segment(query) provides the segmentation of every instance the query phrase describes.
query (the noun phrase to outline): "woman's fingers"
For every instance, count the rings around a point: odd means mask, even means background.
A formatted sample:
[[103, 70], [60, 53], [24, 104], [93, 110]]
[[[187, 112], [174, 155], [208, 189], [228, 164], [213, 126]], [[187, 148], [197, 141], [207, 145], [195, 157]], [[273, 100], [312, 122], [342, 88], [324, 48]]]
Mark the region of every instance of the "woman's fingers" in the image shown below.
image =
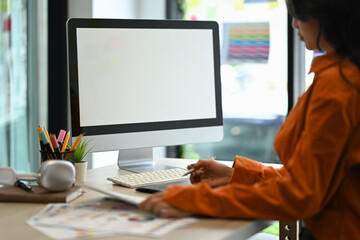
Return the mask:
[[193, 171], [195, 172], [191, 173], [190, 179], [191, 183], [195, 183], [200, 182], [205, 175], [203, 170], [196, 170], [198, 171]]
[[154, 208], [155, 208], [158, 203], [158, 202], [162, 201], [162, 197], [163, 193], [161, 191], [160, 193], [156, 193], [149, 197], [141, 203], [140, 202], [139, 209], [140, 209], [147, 212], [152, 212]]
[[194, 167], [195, 163], [191, 164], [190, 163], [187, 167], [188, 170], [192, 169]]
[[166, 212], [169, 207], [168, 204], [162, 201], [160, 202], [158, 202], [154, 207], [152, 210], [153, 213], [159, 216]]
[[160, 217], [165, 218], [171, 218], [169, 217], [175, 218], [179, 218], [186, 217], [192, 215], [192, 213], [190, 212], [184, 211], [173, 207], [169, 204], [165, 202], [160, 202], [160, 203], [156, 205], [153, 211], [154, 214]]
[[179, 218], [189, 216], [193, 213], [187, 212], [173, 207], [169, 204], [163, 201], [162, 202], [162, 197], [163, 193], [157, 193], [152, 196], [151, 196], [141, 203], [139, 206], [140, 209], [147, 212], [151, 212], [160, 217], [166, 218], [168, 217], [172, 217]]

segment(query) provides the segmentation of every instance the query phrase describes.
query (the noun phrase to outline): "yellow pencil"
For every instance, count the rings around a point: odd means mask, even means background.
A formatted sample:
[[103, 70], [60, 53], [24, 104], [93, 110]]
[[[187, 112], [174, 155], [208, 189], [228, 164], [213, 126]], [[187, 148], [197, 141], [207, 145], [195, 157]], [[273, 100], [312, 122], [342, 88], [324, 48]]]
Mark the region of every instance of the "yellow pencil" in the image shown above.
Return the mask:
[[[70, 151], [74, 151], [79, 143], [83, 135], [84, 134], [80, 134], [77, 138], [73, 145], [72, 146], [70, 150]], [[65, 158], [65, 160], [68, 160], [70, 158], [71, 154], [70, 152]]]
[[[54, 149], [50, 140], [50, 137], [48, 132], [46, 128], [45, 127], [43, 128], [47, 137], [50, 147], [52, 151], [52, 153], [54, 153]], [[54, 158], [57, 159], [55, 155], [54, 154]]]

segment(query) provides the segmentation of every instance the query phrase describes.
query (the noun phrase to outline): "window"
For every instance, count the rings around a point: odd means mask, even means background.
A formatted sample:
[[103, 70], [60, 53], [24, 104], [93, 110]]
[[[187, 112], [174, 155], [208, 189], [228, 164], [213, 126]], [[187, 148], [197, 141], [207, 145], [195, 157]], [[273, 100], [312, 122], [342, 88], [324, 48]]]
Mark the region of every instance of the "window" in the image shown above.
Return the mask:
[[220, 27], [221, 55], [222, 64], [221, 69], [224, 124], [224, 139], [220, 142], [198, 144], [181, 146], [180, 151], [183, 158], [207, 158], [214, 155], [220, 160], [233, 160], [236, 155], [240, 155], [263, 162], [274, 163], [279, 162], [273, 147], [274, 138], [287, 113], [288, 101], [287, 89], [288, 75], [287, 47], [288, 41], [287, 37], [288, 31], [287, 11], [284, 1], [270, 0], [235, 1], [229, 0], [204, 0], [200, 1], [186, 0], [182, 5], [185, 20], [214, 20], [218, 22]]
[[28, 170], [30, 162], [28, 154], [29, 150], [28, 139], [28, 127], [27, 123], [28, 117], [27, 106], [28, 108], [27, 97], [27, 51], [26, 6], [26, 1], [22, 0], [13, 0], [11, 1], [1, 1], [1, 22], [0, 26], [1, 30], [1, 43], [0, 54], [1, 58], [0, 79], [0, 139], [0, 154], [1, 166], [12, 166], [19, 170]]
[[29, 64], [31, 55], [28, 48], [33, 44], [29, 41], [31, 35], [29, 29], [30, 21], [31, 17], [35, 16], [35, 12], [30, 12], [29, 9], [34, 9], [30, 2], [25, 0], [0, 0], [0, 64], [0, 167], [9, 166], [14, 168], [19, 172], [23, 172], [36, 171], [38, 167], [38, 142], [36, 126], [37, 112], [34, 107], [36, 104], [36, 97], [38, 93], [34, 86], [33, 67], [37, 67], [35, 63]]

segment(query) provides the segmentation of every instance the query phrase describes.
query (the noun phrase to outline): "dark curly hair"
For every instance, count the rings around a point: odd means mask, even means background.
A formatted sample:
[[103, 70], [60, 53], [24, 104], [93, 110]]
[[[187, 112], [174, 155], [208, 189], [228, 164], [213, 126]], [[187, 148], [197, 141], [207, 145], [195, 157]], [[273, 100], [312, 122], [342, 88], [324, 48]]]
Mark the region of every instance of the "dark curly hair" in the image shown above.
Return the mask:
[[[360, 36], [359, 32], [360, 28], [360, 0], [286, 0], [288, 11], [292, 17], [301, 21], [306, 21], [310, 18], [314, 18], [318, 21], [320, 30], [317, 45], [320, 51], [319, 44], [320, 34], [324, 33], [324, 36], [340, 57], [348, 57], [360, 70]], [[344, 79], [357, 90], [360, 95], [360, 90], [355, 87], [344, 75], [341, 68], [341, 61], [340, 64], [340, 72]]]

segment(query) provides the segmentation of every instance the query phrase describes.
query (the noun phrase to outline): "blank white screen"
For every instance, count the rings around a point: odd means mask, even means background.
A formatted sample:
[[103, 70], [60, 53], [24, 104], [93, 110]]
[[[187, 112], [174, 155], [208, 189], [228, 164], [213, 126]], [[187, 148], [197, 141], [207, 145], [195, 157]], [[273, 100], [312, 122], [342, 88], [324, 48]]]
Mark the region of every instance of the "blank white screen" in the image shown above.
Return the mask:
[[78, 75], [79, 89], [80, 126], [91, 126], [115, 124], [156, 122], [197, 119], [216, 118], [213, 44], [211, 30], [169, 29], [123, 29], [77, 28]]

